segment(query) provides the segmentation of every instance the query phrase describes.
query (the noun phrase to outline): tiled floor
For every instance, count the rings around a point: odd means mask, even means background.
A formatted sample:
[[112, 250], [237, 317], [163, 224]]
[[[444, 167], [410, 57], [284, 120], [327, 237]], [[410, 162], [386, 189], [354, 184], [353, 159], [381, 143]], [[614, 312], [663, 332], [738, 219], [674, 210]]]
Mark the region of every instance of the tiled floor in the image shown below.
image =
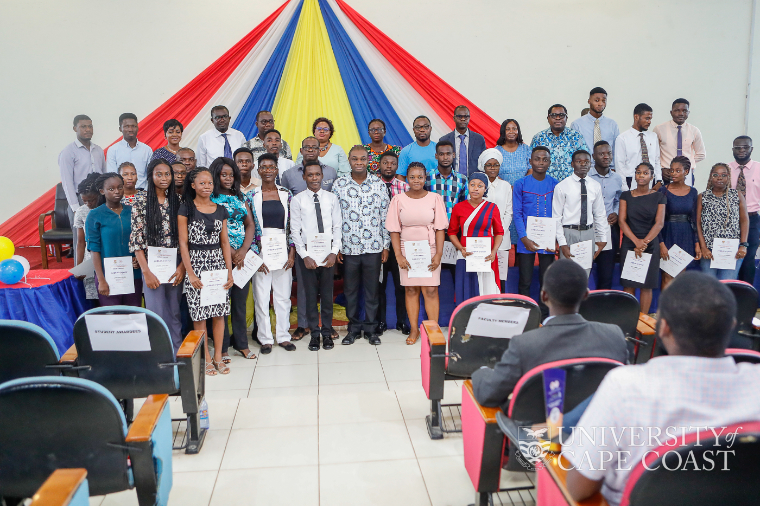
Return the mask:
[[[272, 353], [251, 361], [234, 356], [230, 375], [207, 378], [206, 396], [209, 407], [210, 428], [200, 455], [188, 455], [175, 450], [173, 461], [173, 486], [169, 504], [185, 506], [205, 505], [321, 505], [466, 506], [474, 501], [474, 491], [464, 468], [461, 434], [450, 434], [440, 441], [430, 441], [424, 422], [429, 406], [420, 383], [420, 345], [407, 346], [401, 333], [388, 330], [377, 348], [360, 339], [353, 346], [342, 346], [337, 339], [334, 350], [309, 352], [306, 340], [297, 343], [297, 352], [287, 352], [275, 345]], [[91, 505], [138, 505], [134, 490], [91, 499]], [[461, 402], [461, 382], [446, 382], [444, 402]], [[181, 416], [181, 404], [172, 400], [172, 416]], [[505, 495], [501, 502], [511, 504]]]

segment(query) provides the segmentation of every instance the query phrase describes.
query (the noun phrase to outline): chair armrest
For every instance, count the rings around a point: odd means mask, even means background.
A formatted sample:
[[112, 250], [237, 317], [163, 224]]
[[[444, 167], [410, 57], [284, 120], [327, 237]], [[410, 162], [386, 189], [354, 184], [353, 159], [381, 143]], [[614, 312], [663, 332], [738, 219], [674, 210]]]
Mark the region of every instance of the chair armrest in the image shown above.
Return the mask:
[[65, 353], [60, 359], [59, 364], [64, 365], [68, 364], [73, 365], [77, 361], [78, 355], [75, 345], [72, 345]]
[[655, 335], [656, 320], [650, 316], [640, 312], [639, 319], [637, 326], [637, 332], [643, 335]]
[[126, 438], [126, 443], [131, 443], [146, 442], [150, 441], [152, 433], [159, 419], [168, 400], [168, 394], [155, 394], [149, 396], [135, 418]]
[[[545, 469], [556, 487], [563, 497], [568, 505], [573, 506], [608, 506], [608, 504], [600, 492], [597, 492], [587, 499], [580, 501], [576, 501], [571, 497], [567, 487], [567, 475], [568, 471], [564, 470], [571, 467], [569, 462], [563, 455], [549, 452], [543, 460], [545, 465]], [[543, 490], [538, 492], [540, 497], [542, 494]], [[562, 466], [558, 463], [561, 458]]]
[[439, 345], [446, 346], [446, 339], [441, 330], [437, 322], [430, 320], [424, 320], [422, 323], [426, 330], [431, 347]]
[[59, 469], [53, 472], [34, 495], [30, 506], [67, 506], [84, 482], [86, 487], [86, 479], [87, 473], [86, 469], [77, 468], [73, 469]]
[[55, 211], [51, 210], [39, 216], [38, 223], [39, 232], [40, 236], [45, 232], [44, 225], [45, 218], [49, 216], [52, 216], [54, 212]]
[[188, 358], [192, 357], [203, 342], [203, 340], [205, 333], [204, 331], [193, 330], [188, 333], [181, 346], [177, 354], [177, 358]]
[[497, 413], [501, 411], [500, 408], [486, 407], [479, 404], [476, 399], [473, 391], [472, 380], [469, 379], [464, 381], [464, 392], [468, 393], [474, 405], [478, 410], [483, 420], [487, 424], [497, 424]]

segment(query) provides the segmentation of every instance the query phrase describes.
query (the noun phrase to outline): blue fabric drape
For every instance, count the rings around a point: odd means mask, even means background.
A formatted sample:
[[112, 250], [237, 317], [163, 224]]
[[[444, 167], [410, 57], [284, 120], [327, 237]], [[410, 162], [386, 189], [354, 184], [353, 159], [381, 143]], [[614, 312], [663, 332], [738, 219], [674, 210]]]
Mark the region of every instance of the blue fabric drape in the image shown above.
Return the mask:
[[332, 47], [349, 100], [357, 127], [363, 143], [370, 143], [370, 138], [367, 129], [370, 120], [376, 118], [382, 119], [386, 124], [386, 131], [385, 142], [396, 145], [405, 146], [411, 143], [413, 139], [402, 123], [400, 119], [353, 43], [331, 8], [325, 0], [318, 0]]
[[290, 50], [293, 38], [300, 16], [303, 0], [301, 0], [287, 26], [282, 36], [257, 82], [233, 124], [233, 128], [242, 132], [248, 140], [252, 138], [259, 133], [256, 124], [256, 115], [260, 110], [272, 110], [279, 85]]
[[18, 320], [25, 321], [38, 325], [48, 332], [56, 344], [58, 351], [62, 355], [68, 350], [73, 343], [73, 327], [76, 320], [80, 315], [91, 308], [91, 302], [86, 299], [83, 282], [71, 277], [56, 283], [29, 289], [18, 289], [12, 288], [0, 289], [0, 319]]

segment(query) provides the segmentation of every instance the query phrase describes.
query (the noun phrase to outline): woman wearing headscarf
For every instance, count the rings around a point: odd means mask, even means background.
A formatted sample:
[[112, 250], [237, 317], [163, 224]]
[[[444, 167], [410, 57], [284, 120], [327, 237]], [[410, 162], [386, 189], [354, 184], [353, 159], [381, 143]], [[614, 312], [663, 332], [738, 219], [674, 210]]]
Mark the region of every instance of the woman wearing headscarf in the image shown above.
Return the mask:
[[[510, 226], [512, 219], [512, 187], [510, 183], [500, 177], [500, 167], [503, 161], [501, 152], [495, 148], [488, 148], [480, 155], [478, 161], [478, 170], [484, 173], [488, 179], [488, 191], [484, 199], [497, 205], [503, 227], [506, 231]], [[500, 284], [502, 291], [506, 291], [506, 283], [508, 271], [508, 261], [511, 242], [507, 236], [507, 240], [502, 241], [498, 251], [498, 257], [502, 267], [499, 271]]]
[[[457, 304], [476, 296], [500, 293], [499, 284], [500, 278], [497, 257], [497, 252], [502, 241], [504, 232], [499, 209], [495, 203], [484, 200], [489, 182], [488, 177], [482, 172], [474, 172], [470, 177], [468, 186], [469, 194], [468, 200], [456, 204], [453, 209], [448, 230], [449, 238], [462, 257], [457, 260], [456, 269], [456, 280], [455, 287]], [[492, 270], [488, 272], [467, 272], [465, 258], [473, 253], [467, 251], [467, 238], [486, 237], [492, 238], [491, 247], [491, 253], [484, 259], [491, 263]]]

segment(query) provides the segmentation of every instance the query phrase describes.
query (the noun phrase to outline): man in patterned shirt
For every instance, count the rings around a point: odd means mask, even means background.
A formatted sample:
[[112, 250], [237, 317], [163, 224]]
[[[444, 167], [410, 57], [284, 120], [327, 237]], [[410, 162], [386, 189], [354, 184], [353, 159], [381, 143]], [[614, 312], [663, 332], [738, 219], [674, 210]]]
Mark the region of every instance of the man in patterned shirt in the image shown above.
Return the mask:
[[573, 173], [572, 163], [572, 154], [578, 150], [589, 151], [581, 133], [566, 126], [568, 116], [566, 107], [558, 103], [549, 108], [548, 115], [549, 128], [538, 133], [534, 136], [530, 147], [544, 146], [550, 149], [551, 164], [547, 174], [560, 182]]
[[[258, 129], [257, 135], [243, 144], [243, 146], [251, 150], [253, 155], [253, 160], [257, 160], [259, 156], [267, 151], [264, 140], [264, 137], [267, 132], [275, 128], [275, 122], [271, 111], [262, 110], [257, 113], [256, 118], [256, 125]], [[279, 154], [279, 158], [286, 158], [292, 161], [292, 156], [290, 147], [287, 142], [283, 139]]]
[[[344, 265], [344, 294], [346, 298], [346, 313], [349, 320], [348, 334], [342, 341], [342, 345], [352, 345], [362, 332], [372, 346], [381, 344], [378, 334], [379, 281], [381, 266], [388, 259], [390, 243], [390, 235], [385, 227], [385, 223], [390, 199], [385, 185], [377, 176], [369, 174], [367, 170], [367, 152], [361, 144], [350, 149], [348, 157], [352, 172], [337, 179], [332, 188], [340, 203], [342, 218], [342, 233], [341, 250], [338, 256], [338, 262]], [[365, 317], [364, 321], [359, 320], [359, 286], [364, 285]]]
[[458, 203], [468, 199], [467, 181], [467, 176], [453, 171], [453, 165], [455, 153], [453, 144], [449, 141], [439, 141], [436, 145], [436, 152], [435, 157], [438, 163], [437, 168], [428, 172], [426, 178], [425, 190], [440, 194], [443, 198], [446, 209], [448, 219], [450, 219], [453, 207]]

